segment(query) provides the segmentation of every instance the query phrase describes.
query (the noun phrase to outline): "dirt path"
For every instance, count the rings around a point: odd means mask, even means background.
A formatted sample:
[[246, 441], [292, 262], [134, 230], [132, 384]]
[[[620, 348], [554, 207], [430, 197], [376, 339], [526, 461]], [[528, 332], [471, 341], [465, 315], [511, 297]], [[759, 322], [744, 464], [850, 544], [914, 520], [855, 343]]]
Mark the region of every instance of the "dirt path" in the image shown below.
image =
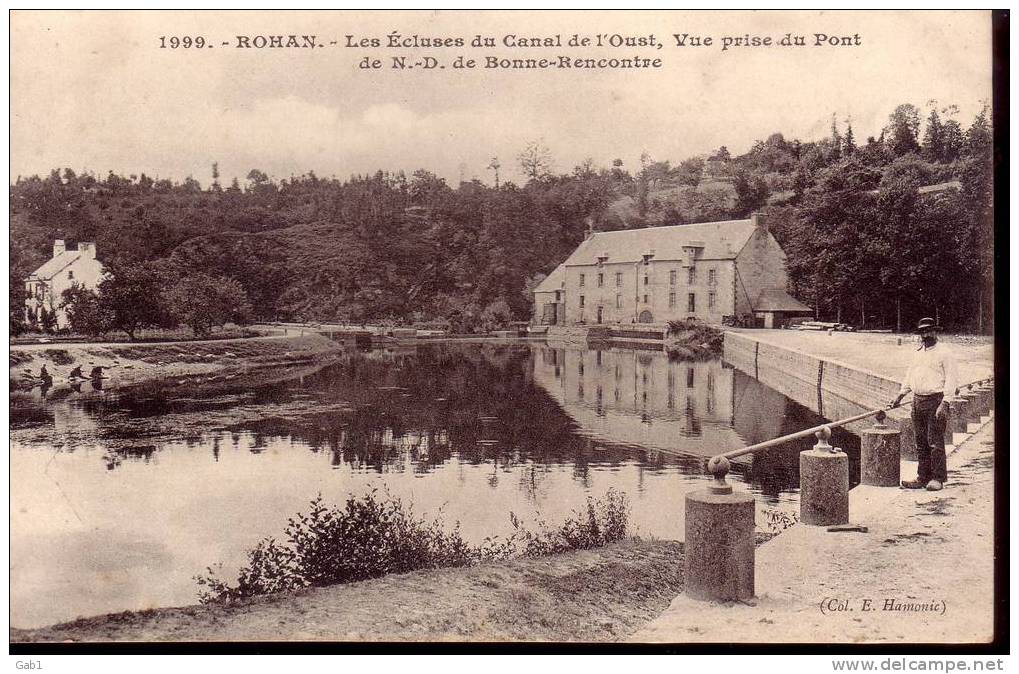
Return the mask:
[[[834, 361], [898, 381], [905, 375], [916, 347], [915, 336], [880, 333], [820, 332], [789, 330], [734, 330], [753, 338], [828, 360]], [[940, 340], [948, 347], [958, 360], [960, 381], [964, 384], [993, 374], [994, 350], [992, 337], [956, 335], [943, 335]]]
[[830, 533], [825, 528], [796, 525], [759, 549], [757, 557], [757, 600], [755, 606], [715, 604], [678, 596], [668, 610], [632, 638], [638, 642], [845, 643], [986, 643], [993, 638], [994, 574], [994, 466], [993, 423], [988, 423], [949, 457], [949, 481], [944, 491], [932, 492], [861, 486], [850, 492], [850, 522], [869, 527], [866, 533]]
[[374, 580], [261, 598], [232, 606], [194, 606], [101, 616], [36, 630], [11, 630], [11, 641], [221, 641], [225, 640], [484, 641], [618, 641], [626, 638], [666, 608], [682, 587], [682, 544], [669, 541], [645, 541], [633, 539], [603, 548], [533, 559], [520, 559], [463, 569], [441, 569], [389, 576]]

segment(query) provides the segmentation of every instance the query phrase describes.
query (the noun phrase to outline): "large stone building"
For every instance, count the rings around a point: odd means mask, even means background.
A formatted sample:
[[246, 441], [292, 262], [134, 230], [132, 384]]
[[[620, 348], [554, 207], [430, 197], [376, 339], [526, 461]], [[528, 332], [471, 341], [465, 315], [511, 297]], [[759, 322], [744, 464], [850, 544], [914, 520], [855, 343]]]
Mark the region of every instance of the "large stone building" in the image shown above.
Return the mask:
[[76, 284], [89, 289], [96, 289], [104, 274], [104, 266], [96, 257], [96, 247], [94, 242], [78, 242], [76, 249], [69, 249], [63, 240], [55, 240], [53, 247], [53, 256], [25, 279], [26, 299], [26, 319], [31, 323], [41, 321], [43, 308], [56, 317], [56, 327], [62, 328], [67, 326], [66, 310], [61, 307], [63, 292]]
[[778, 327], [791, 316], [812, 314], [813, 310], [787, 294], [786, 256], [760, 214], [752, 214], [751, 219], [593, 233], [534, 290], [536, 323], [570, 325], [617, 323], [664, 323], [671, 320], [695, 319], [718, 325], [728, 318], [755, 318], [766, 327]]

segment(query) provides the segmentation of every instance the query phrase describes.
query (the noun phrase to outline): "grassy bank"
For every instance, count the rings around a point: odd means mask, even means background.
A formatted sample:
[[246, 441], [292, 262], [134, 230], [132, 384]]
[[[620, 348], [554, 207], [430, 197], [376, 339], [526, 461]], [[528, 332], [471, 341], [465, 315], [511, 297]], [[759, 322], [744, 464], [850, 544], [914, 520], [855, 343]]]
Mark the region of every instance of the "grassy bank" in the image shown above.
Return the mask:
[[112, 385], [132, 384], [157, 379], [204, 376], [310, 362], [327, 358], [342, 352], [342, 345], [320, 335], [308, 335], [301, 337], [279, 337], [163, 343], [36, 345], [28, 346], [12, 346], [9, 353], [9, 377], [14, 388], [31, 387], [35, 382], [26, 375], [38, 374], [43, 364], [54, 379], [54, 387], [64, 383], [70, 370], [78, 364], [87, 373], [94, 365], [102, 366]]
[[692, 321], [670, 321], [669, 328], [665, 341], [665, 349], [671, 357], [687, 360], [694, 360], [715, 358], [721, 355], [723, 348], [723, 335], [722, 331], [712, 326], [691, 320]]
[[11, 641], [220, 641], [229, 640], [482, 641], [622, 641], [664, 610], [682, 589], [682, 543], [628, 539], [605, 547], [535, 558], [521, 558], [464, 568], [427, 570], [389, 576], [361, 582], [257, 597], [229, 604], [212, 604], [105, 615], [34, 630], [11, 630]]

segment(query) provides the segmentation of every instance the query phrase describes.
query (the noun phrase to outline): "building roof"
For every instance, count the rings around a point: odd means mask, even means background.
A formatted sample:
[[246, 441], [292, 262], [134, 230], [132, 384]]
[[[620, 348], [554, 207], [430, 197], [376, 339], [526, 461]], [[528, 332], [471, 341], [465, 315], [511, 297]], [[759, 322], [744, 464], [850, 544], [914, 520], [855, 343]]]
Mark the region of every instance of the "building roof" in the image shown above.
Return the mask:
[[808, 313], [812, 313], [813, 309], [792, 297], [783, 288], [765, 288], [761, 293], [757, 301], [754, 306], [754, 311], [773, 312]]
[[81, 255], [78, 250], [65, 250], [65, 251], [47, 261], [33, 272], [29, 277], [30, 280], [49, 280], [65, 268], [77, 260]]
[[955, 189], [956, 190], [961, 190], [962, 186], [961, 182], [957, 180], [919, 187], [917, 191], [921, 194], [934, 193]]
[[561, 289], [565, 278], [565, 263], [559, 265], [544, 279], [536, 286], [532, 292], [537, 293], [550, 293]]
[[654, 250], [655, 260], [680, 260], [686, 257], [682, 247], [692, 245], [704, 246], [698, 258], [709, 259], [734, 259], [755, 230], [750, 219], [603, 232], [597, 232], [581, 244], [563, 264], [567, 266], [589, 265], [597, 263], [599, 256], [607, 256], [606, 263], [639, 262], [648, 251]]

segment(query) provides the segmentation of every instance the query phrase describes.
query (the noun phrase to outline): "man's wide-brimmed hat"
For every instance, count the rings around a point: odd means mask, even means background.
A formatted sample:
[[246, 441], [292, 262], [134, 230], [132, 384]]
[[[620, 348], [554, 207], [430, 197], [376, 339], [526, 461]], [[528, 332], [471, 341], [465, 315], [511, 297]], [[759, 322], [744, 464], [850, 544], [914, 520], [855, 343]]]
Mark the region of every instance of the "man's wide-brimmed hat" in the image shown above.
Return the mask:
[[919, 320], [916, 329], [917, 332], [921, 332], [927, 330], [941, 330], [940, 326], [938, 326], [933, 318], [926, 317]]

